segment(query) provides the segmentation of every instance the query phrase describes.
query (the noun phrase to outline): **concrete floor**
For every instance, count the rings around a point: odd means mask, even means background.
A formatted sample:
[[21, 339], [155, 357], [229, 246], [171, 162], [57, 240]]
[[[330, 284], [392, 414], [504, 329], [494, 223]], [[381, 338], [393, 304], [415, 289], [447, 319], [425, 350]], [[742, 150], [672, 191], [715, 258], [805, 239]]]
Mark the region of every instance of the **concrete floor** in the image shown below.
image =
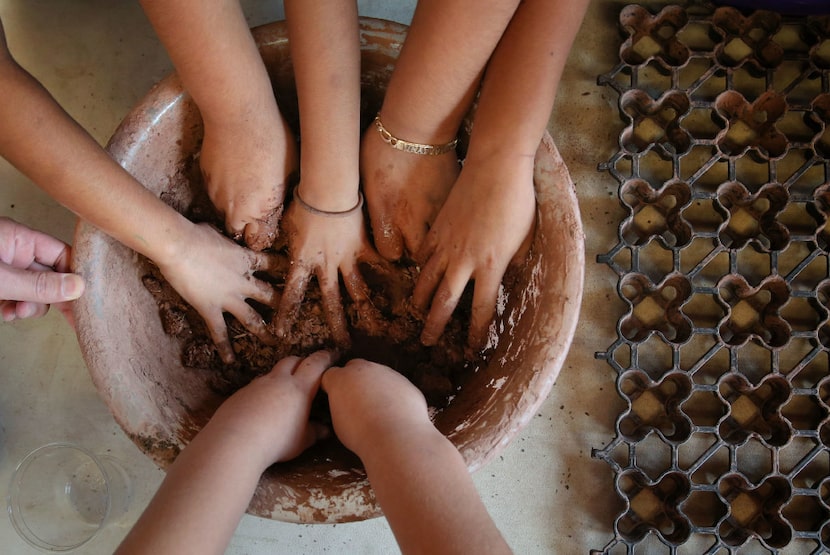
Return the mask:
[[[582, 315], [567, 361], [553, 391], [537, 415], [501, 456], [473, 476], [489, 511], [517, 554], [582, 553], [603, 547], [613, 536], [613, 519], [622, 506], [613, 491], [612, 472], [605, 463], [590, 459], [591, 448], [602, 448], [614, 436], [614, 421], [624, 405], [615, 392], [613, 369], [593, 357], [616, 339], [615, 323], [624, 309], [615, 292], [616, 276], [595, 258], [617, 244], [616, 230], [623, 213], [616, 196], [616, 181], [595, 169], [613, 153], [621, 126], [614, 91], [596, 85], [596, 77], [615, 66], [619, 41], [616, 18], [624, 2], [594, 0], [568, 64], [549, 129], [571, 171], [579, 198], [586, 239], [586, 279]], [[12, 51], [20, 63], [38, 78], [72, 116], [103, 145], [132, 105], [172, 67], [137, 3], [102, 0], [1, 0], [0, 13]], [[120, 459], [134, 480], [134, 497], [127, 516], [79, 551], [86, 553], [111, 553], [152, 496], [163, 475], [126, 437], [95, 393], [73, 332], [56, 312], [42, 319], [0, 325], [0, 493], [5, 494], [14, 467], [30, 450], [51, 441], [71, 441]], [[398, 549], [384, 519], [344, 525], [296, 525], [244, 516], [227, 552], [233, 554], [284, 553], [394, 553]], [[0, 158], [0, 213], [71, 242], [75, 218]], [[409, 22], [415, 0], [385, 1], [360, 1], [360, 14]], [[252, 26], [283, 18], [280, 1], [248, 0], [242, 2]], [[0, 551], [11, 554], [38, 553], [19, 540], [6, 517], [0, 520]]]

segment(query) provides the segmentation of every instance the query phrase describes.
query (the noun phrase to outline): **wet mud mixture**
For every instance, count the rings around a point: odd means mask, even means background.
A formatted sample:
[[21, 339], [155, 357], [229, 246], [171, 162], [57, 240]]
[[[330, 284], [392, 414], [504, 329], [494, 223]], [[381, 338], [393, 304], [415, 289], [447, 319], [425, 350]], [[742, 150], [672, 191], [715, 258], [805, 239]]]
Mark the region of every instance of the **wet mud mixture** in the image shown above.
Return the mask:
[[[361, 265], [361, 271], [371, 291], [371, 301], [383, 318], [380, 326], [370, 326], [363, 320], [341, 284], [341, 294], [352, 343], [350, 350], [343, 355], [341, 363], [353, 358], [363, 358], [388, 365], [403, 374], [423, 392], [430, 406], [439, 409], [445, 406], [482, 360], [465, 360], [464, 351], [473, 291], [468, 287], [437, 345], [432, 347], [424, 347], [418, 340], [424, 323], [409, 303], [418, 270], [411, 264], [394, 264], [392, 274], [379, 272], [367, 265]], [[320, 292], [314, 279], [310, 280], [303, 303], [289, 333], [277, 339], [276, 345], [267, 345], [246, 329], [231, 314], [224, 315], [237, 360], [231, 364], [222, 363], [201, 316], [179, 296], [150, 261], [145, 260], [142, 282], [155, 299], [165, 333], [178, 339], [182, 347], [182, 365], [204, 371], [206, 383], [220, 396], [227, 397], [256, 377], [269, 371], [278, 360], [290, 355], [304, 356], [322, 348], [334, 348], [334, 342], [323, 311]], [[223, 227], [206, 195], [201, 192], [184, 214], [194, 222], [208, 222]], [[289, 264], [287, 246], [278, 241], [271, 251], [283, 261], [273, 275], [256, 274], [281, 291]], [[276, 309], [251, 302], [267, 324], [273, 327]], [[327, 403], [319, 401], [313, 411], [317, 418], [327, 419]]]

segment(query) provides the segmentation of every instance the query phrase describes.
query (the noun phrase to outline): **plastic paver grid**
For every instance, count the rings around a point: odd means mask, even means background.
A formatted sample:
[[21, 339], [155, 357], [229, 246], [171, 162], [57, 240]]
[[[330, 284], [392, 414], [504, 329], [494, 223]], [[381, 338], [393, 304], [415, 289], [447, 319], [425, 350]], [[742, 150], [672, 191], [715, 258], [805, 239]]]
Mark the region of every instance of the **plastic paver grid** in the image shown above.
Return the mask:
[[823, 553], [830, 549], [830, 261], [830, 16], [793, 18], [762, 11], [747, 13], [728, 8], [666, 6], [658, 14], [632, 4], [619, 13], [623, 38], [619, 65], [598, 80], [617, 92], [624, 126], [616, 153], [599, 167], [619, 181], [619, 197], [628, 213], [619, 226], [619, 244], [597, 259], [618, 274], [618, 293], [628, 308], [617, 324], [618, 340], [597, 356], [615, 368], [617, 391], [627, 405], [617, 419], [615, 439], [592, 454], [613, 467], [615, 489], [625, 506], [614, 522], [614, 537], [599, 553]]

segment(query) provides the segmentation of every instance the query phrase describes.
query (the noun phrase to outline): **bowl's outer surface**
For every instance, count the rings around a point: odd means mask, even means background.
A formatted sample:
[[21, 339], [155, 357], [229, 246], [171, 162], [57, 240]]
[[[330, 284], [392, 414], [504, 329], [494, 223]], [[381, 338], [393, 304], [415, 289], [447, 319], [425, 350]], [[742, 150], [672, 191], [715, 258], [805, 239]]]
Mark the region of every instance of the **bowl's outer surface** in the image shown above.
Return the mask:
[[[551, 138], [546, 134], [537, 152], [535, 174], [539, 218], [531, 255], [495, 326], [493, 354], [435, 420], [437, 426], [454, 442], [473, 471], [498, 454], [533, 416], [550, 391], [564, 361], [574, 333], [580, 309], [584, 274], [584, 239], [575, 192], [568, 171]], [[144, 452], [163, 468], [170, 464], [223, 400], [209, 389], [202, 371], [183, 367], [179, 342], [163, 332], [155, 301], [142, 284], [139, 256], [83, 221], [75, 234], [74, 264], [87, 282], [86, 294], [76, 303], [77, 330], [82, 352], [95, 386], [122, 428]], [[155, 86], [126, 117], [107, 146], [112, 156], [145, 186], [181, 212], [194, 198], [186, 169], [198, 149], [203, 129], [198, 111], [174, 74]], [[263, 476], [248, 511], [253, 514], [284, 521], [309, 523], [354, 521], [379, 516], [380, 510], [359, 461], [342, 447], [331, 446], [307, 453], [292, 462], [274, 466]], [[378, 109], [388, 80], [406, 33], [406, 27], [393, 22], [361, 18], [363, 118], [366, 125]], [[278, 101], [290, 123], [296, 125], [297, 117], [286, 26], [280, 21], [253, 30], [272, 80]]]

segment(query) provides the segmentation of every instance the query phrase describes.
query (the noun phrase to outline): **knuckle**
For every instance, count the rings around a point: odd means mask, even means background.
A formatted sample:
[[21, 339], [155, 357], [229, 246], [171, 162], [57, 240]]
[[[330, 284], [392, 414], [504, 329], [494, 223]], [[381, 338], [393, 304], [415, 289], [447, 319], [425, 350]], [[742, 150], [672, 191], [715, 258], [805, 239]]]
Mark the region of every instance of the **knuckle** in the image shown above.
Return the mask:
[[456, 304], [456, 300], [454, 295], [450, 290], [443, 288], [439, 288], [435, 296], [435, 300], [439, 306], [450, 308]]
[[59, 289], [57, 281], [53, 279], [49, 272], [37, 272], [34, 282], [34, 292], [36, 300], [52, 298], [59, 293]]

